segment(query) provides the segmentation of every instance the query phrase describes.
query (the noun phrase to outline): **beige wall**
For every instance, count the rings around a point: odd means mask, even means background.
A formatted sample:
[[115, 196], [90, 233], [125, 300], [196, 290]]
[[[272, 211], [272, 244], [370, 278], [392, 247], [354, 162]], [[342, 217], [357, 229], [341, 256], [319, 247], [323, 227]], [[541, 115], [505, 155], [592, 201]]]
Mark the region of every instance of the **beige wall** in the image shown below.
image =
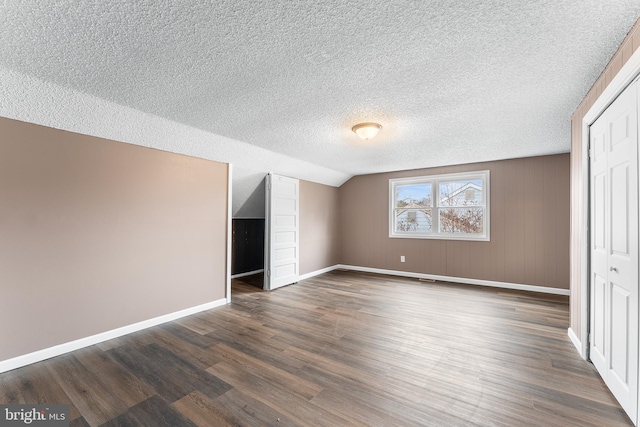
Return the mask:
[[225, 286], [227, 165], [53, 129], [0, 117], [0, 361], [194, 306], [225, 298]]
[[[420, 273], [568, 289], [569, 283], [569, 154], [555, 155], [389, 173], [359, 176], [353, 178], [340, 187], [341, 264]], [[483, 170], [491, 170], [491, 242], [481, 242], [388, 238], [389, 195], [389, 178], [395, 178]], [[400, 263], [400, 255], [406, 256], [406, 263]]]
[[340, 236], [339, 231], [339, 211], [338, 207], [339, 199], [339, 189], [334, 187], [300, 180], [300, 275], [305, 274], [336, 265], [340, 262], [339, 251]]
[[583, 279], [583, 272], [585, 268], [582, 264], [581, 253], [583, 247], [588, 244], [588, 237], [585, 232], [587, 219], [583, 214], [583, 208], [587, 202], [582, 196], [587, 184], [583, 178], [582, 158], [583, 154], [582, 143], [582, 120], [588, 111], [631, 56], [640, 46], [640, 18], [629, 32], [605, 69], [596, 81], [571, 118], [571, 217], [571, 273], [570, 327], [579, 339], [582, 335], [581, 320], [582, 303], [580, 286]]

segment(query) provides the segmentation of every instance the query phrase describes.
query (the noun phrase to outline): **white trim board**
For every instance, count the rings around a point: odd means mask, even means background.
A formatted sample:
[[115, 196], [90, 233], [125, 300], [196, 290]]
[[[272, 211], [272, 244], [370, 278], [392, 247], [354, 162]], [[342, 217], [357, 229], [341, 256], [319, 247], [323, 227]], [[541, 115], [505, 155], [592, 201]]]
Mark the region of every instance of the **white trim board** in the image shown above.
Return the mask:
[[299, 276], [298, 281], [303, 281], [301, 280], [309, 279], [316, 276], [333, 271], [338, 268], [339, 268], [339, 265], [336, 265], [328, 267], [325, 268], [301, 275]]
[[570, 296], [570, 291], [567, 289], [563, 289], [522, 284], [463, 278], [448, 276], [434, 275], [376, 268], [338, 264], [328, 267], [299, 276], [299, 281], [307, 279], [339, 269], [389, 275], [412, 278], [427, 279], [464, 284], [476, 285], [517, 290]]
[[[161, 316], [87, 337], [6, 360], [0, 362], [0, 373], [12, 370], [102, 342], [164, 323], [214, 308], [227, 304], [227, 298], [215, 301]], [[414, 278], [422, 278], [459, 283], [529, 291], [565, 295], [570, 295], [568, 290], [528, 285], [460, 278], [399, 271], [337, 264], [299, 276], [299, 281], [304, 280], [339, 269], [358, 271]], [[576, 348], [580, 349], [580, 342], [569, 328], [569, 335]]]
[[526, 291], [570, 296], [570, 291], [567, 289], [563, 289], [523, 284], [512, 283], [492, 281], [448, 276], [435, 275], [383, 269], [345, 265], [339, 265], [335, 267], [349, 270], [383, 274], [406, 277], [427, 279], [464, 284], [476, 285]]
[[581, 353], [582, 353], [583, 349], [583, 345], [578, 337], [570, 327], [568, 329], [568, 335], [571, 341], [577, 350]]
[[233, 198], [232, 194], [233, 166], [230, 162], [227, 166], [228, 170], [227, 179], [227, 227], [226, 234], [227, 232], [226, 241], [226, 278], [225, 295], [227, 303], [231, 303], [232, 294], [231, 291], [231, 283], [232, 275], [231, 277], [232, 259], [233, 245], [232, 236], [233, 232], [232, 203]]
[[265, 272], [264, 271], [264, 269], [261, 269], [257, 270], [231, 275], [231, 279], [234, 279], [248, 276], [257, 274]]
[[115, 338], [155, 326], [200, 312], [227, 304], [226, 298], [218, 300], [164, 315], [94, 335], [58, 345], [9, 359], [0, 361], [0, 373], [8, 371], [41, 361], [96, 344]]

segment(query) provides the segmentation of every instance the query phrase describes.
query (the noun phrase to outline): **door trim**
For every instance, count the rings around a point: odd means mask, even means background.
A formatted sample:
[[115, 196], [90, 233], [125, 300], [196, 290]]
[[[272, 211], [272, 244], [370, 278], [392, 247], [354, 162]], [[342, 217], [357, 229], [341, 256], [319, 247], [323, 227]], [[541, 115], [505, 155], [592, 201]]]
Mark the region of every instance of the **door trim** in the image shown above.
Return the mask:
[[[580, 246], [581, 274], [580, 289], [581, 303], [580, 312], [581, 319], [580, 354], [585, 360], [589, 360], [590, 310], [591, 303], [590, 298], [590, 271], [589, 256], [591, 244], [589, 227], [591, 223], [590, 212], [590, 167], [588, 147], [590, 139], [590, 127], [624, 90], [640, 76], [640, 48], [634, 53], [612, 80], [585, 115], [582, 121], [582, 142], [581, 146], [582, 182], [587, 184], [582, 188], [582, 203], [579, 207], [582, 211], [582, 216], [585, 220], [582, 225], [581, 235], [584, 241]], [[636, 420], [640, 420], [640, 404], [636, 412]], [[572, 331], [569, 327], [569, 337]]]
[[231, 284], [232, 276], [231, 278], [232, 250], [232, 231], [233, 233], [232, 220], [233, 213], [232, 206], [232, 186], [233, 166], [230, 162], [228, 165], [227, 188], [227, 237], [226, 260], [226, 294], [225, 296], [227, 304], [231, 303]]
[[264, 240], [264, 263], [263, 290], [270, 290], [269, 269], [271, 261], [270, 254], [270, 234], [271, 220], [270, 216], [271, 202], [270, 200], [271, 196], [270, 192], [271, 192], [270, 188], [272, 172], [269, 172], [265, 177], [265, 217]]
[[[590, 208], [589, 196], [590, 192], [590, 177], [588, 147], [590, 137], [589, 133], [590, 127], [606, 109], [640, 74], [640, 48], [634, 53], [608, 85], [582, 119], [582, 154], [581, 158], [582, 168], [582, 182], [586, 183], [582, 190], [582, 205], [578, 207], [582, 212], [582, 216], [585, 220], [580, 231], [584, 239], [580, 253], [572, 255], [579, 256], [581, 263], [581, 279], [580, 283], [581, 311], [581, 329], [579, 350], [582, 357], [588, 361], [589, 355], [589, 345], [588, 341], [590, 297], [589, 278], [590, 267], [589, 262], [589, 250], [590, 246], [589, 235], [590, 216], [589, 212]], [[569, 334], [575, 336], [574, 332], [569, 328]], [[574, 345], [578, 344], [574, 340]]]

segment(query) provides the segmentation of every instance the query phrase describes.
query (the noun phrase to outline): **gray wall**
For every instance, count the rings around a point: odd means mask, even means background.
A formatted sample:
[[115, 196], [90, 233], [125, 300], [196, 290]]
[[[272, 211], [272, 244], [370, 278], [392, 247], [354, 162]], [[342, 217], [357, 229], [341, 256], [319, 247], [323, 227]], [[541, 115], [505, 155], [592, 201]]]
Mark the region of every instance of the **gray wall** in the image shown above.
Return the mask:
[[0, 118], [0, 340], [0, 361], [166, 314], [225, 298], [227, 189], [227, 165], [6, 119]]
[[300, 274], [305, 274], [326, 268], [340, 263], [339, 194], [339, 189], [331, 186], [300, 180]]
[[[389, 173], [358, 176], [351, 179], [339, 188], [341, 264], [402, 271], [569, 289], [569, 215], [570, 205], [569, 182], [569, 154], [555, 155]], [[388, 238], [389, 178], [395, 178], [483, 170], [491, 170], [491, 225], [491, 242], [484, 242]], [[406, 256], [406, 263], [400, 263], [400, 255]]]

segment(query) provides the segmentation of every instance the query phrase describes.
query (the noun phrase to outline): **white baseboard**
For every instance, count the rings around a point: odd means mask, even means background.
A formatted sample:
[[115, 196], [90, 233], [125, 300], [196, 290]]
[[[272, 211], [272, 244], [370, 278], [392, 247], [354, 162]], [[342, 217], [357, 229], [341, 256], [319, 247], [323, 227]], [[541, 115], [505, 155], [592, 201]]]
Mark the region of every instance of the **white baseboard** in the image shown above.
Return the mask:
[[568, 329], [568, 335], [571, 341], [583, 359], [586, 359], [586, 355], [584, 352], [584, 350], [581, 342], [577, 335], [574, 332], [570, 326]]
[[429, 279], [433, 280], [476, 285], [493, 287], [544, 293], [550, 294], [565, 295], [569, 296], [571, 292], [567, 289], [562, 289], [556, 288], [522, 284], [502, 282], [464, 278], [426, 274], [384, 269], [346, 265], [339, 265], [334, 267], [350, 270], [391, 275], [405, 277]]
[[0, 373], [8, 371], [64, 354], [73, 351], [109, 340], [115, 338], [151, 327], [223, 305], [227, 303], [226, 297], [219, 300], [164, 315], [94, 335], [69, 342], [34, 352], [2, 361], [0, 361]]
[[258, 269], [260, 270], [256, 270], [248, 272], [231, 275], [231, 279], [234, 279], [248, 276], [257, 274], [265, 272], [264, 271], [264, 269]]
[[304, 280], [307, 279], [326, 273], [330, 272], [338, 268], [339, 268], [338, 264], [333, 266], [327, 267], [322, 269], [311, 272], [299, 276], [298, 281]]

